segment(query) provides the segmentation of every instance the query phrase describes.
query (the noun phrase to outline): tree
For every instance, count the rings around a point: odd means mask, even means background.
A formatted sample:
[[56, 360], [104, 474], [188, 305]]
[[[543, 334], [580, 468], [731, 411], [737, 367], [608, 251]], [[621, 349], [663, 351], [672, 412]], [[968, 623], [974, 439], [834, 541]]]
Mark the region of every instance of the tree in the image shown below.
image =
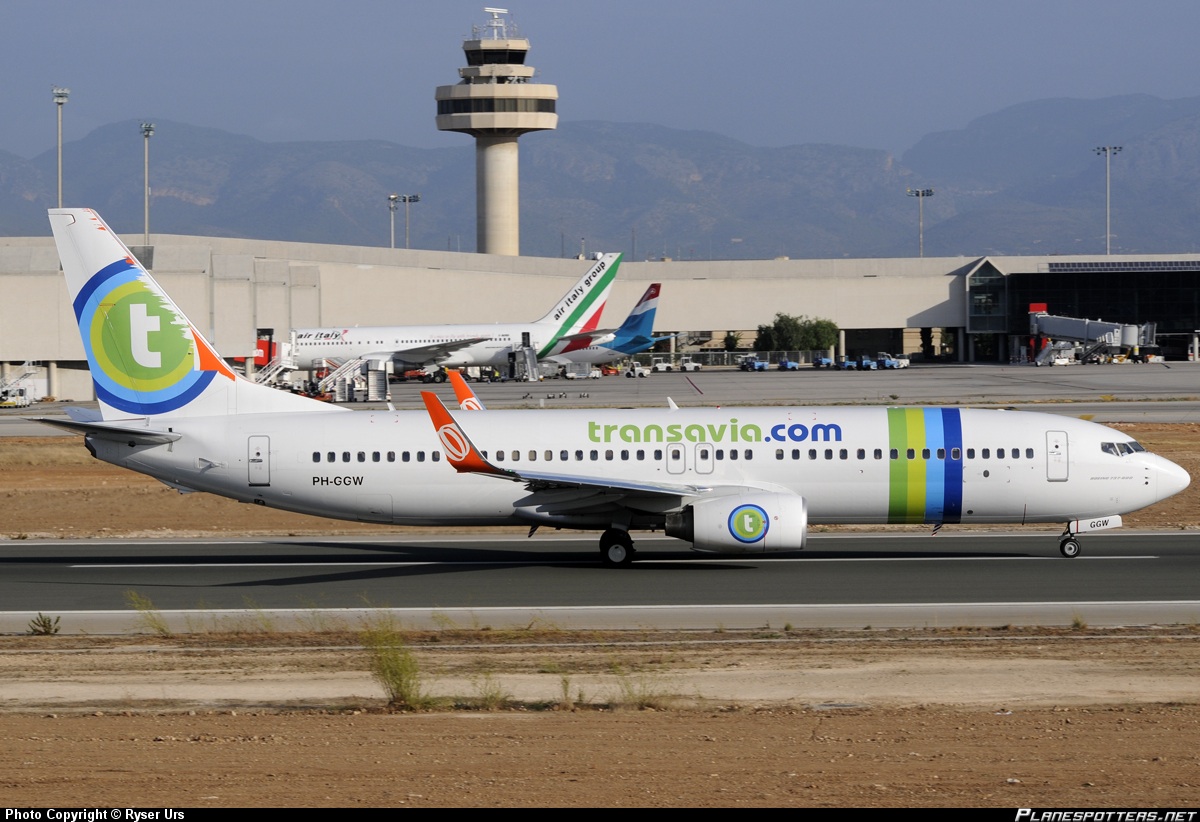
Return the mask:
[[731, 331], [726, 333], [723, 339], [723, 347], [726, 352], [732, 352], [737, 350], [740, 344], [740, 335]]
[[789, 351], [822, 350], [832, 348], [837, 342], [839, 330], [835, 323], [829, 320], [820, 318], [797, 317], [777, 312], [774, 320], [771, 324], [758, 326], [755, 348], [759, 350], [774, 351]]

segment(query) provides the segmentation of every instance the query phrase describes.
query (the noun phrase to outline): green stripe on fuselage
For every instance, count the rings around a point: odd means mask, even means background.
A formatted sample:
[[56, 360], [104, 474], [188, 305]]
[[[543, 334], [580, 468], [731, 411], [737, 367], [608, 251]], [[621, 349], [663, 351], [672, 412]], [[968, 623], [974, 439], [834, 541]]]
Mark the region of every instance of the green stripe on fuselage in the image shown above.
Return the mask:
[[897, 451], [897, 458], [890, 461], [889, 478], [888, 523], [919, 523], [924, 521], [926, 488], [925, 476], [926, 462], [921, 458], [908, 459], [908, 449], [918, 450], [924, 447], [925, 437], [924, 413], [922, 409], [910, 409], [888, 408], [889, 447]]

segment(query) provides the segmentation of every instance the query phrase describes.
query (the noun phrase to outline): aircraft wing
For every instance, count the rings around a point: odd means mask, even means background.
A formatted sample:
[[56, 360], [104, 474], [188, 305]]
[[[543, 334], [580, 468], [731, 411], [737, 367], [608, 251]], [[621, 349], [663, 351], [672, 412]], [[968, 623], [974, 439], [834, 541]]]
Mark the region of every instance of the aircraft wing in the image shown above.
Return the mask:
[[429, 365], [436, 364], [448, 358], [451, 354], [475, 344], [486, 341], [490, 337], [475, 337], [435, 343], [386, 352], [377, 352], [366, 355], [362, 359], [371, 359], [389, 357], [414, 365]]
[[643, 482], [579, 474], [563, 474], [533, 470], [501, 468], [482, 455], [433, 391], [420, 393], [451, 465], [461, 473], [474, 473], [524, 483], [530, 491], [580, 489], [600, 493], [604, 492], [679, 498], [739, 493], [746, 489], [740, 487], [721, 487], [682, 483]]

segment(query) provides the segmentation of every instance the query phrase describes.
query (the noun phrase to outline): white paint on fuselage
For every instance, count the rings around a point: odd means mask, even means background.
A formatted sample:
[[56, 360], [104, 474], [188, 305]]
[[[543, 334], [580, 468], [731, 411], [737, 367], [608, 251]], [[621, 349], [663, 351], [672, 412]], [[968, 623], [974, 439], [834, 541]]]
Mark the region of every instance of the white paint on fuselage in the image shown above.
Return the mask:
[[[809, 523], [888, 523], [890, 471], [887, 410], [882, 408], [780, 408], [494, 411], [459, 415], [460, 423], [479, 449], [499, 466], [589, 478], [598, 484], [618, 480], [749, 490], [789, 491], [807, 499]], [[531, 495], [523, 484], [458, 472], [447, 462], [426, 412], [400, 411], [318, 415], [258, 414], [159, 421], [183, 436], [169, 445], [140, 446], [94, 441], [98, 457], [180, 485], [272, 507], [337, 518], [438, 525], [526, 524], [537, 519], [517, 506]], [[1135, 511], [1184, 489], [1188, 474], [1170, 461], [1144, 451], [1119, 456], [1102, 450], [1101, 443], [1131, 441], [1127, 435], [1094, 423], [1038, 413], [962, 409], [962, 523], [1060, 522]], [[1068, 432], [1068, 480], [1047, 479], [1046, 431]], [[269, 436], [270, 485], [249, 484], [249, 437]], [[756, 430], [765, 438], [774, 430], [808, 431], [818, 426], [835, 426], [842, 439], [770, 441], [746, 441]], [[980, 458], [983, 448], [1020, 451], [1017, 459]], [[629, 438], [655, 437], [658, 427], [677, 442], [632, 442]], [[704, 430], [706, 443], [681, 438]], [[662, 509], [639, 522], [657, 524]], [[713, 452], [698, 461], [703, 446]]]
[[432, 362], [430, 358], [404, 359], [405, 351], [478, 338], [483, 339], [437, 360], [438, 365], [449, 368], [487, 366], [497, 367], [508, 364], [508, 353], [521, 347], [523, 333], [529, 332], [531, 346], [537, 352], [550, 343], [556, 329], [552, 323], [509, 323], [490, 325], [455, 325], [297, 329], [293, 337], [293, 357], [299, 370], [310, 370], [319, 366], [324, 359], [343, 361], [373, 355], [390, 358], [416, 366]]

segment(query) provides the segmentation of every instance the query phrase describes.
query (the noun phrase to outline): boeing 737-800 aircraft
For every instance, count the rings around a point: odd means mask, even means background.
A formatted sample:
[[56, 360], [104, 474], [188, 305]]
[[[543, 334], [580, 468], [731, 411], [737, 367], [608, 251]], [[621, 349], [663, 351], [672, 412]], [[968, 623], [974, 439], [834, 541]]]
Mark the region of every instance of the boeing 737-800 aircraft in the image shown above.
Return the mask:
[[540, 360], [565, 338], [589, 333], [598, 328], [600, 318], [620, 265], [620, 254], [604, 254], [544, 317], [533, 322], [517, 323], [296, 329], [292, 333], [292, 356], [298, 369], [309, 370], [319, 367], [326, 360], [391, 360], [399, 366], [416, 367], [435, 365], [446, 368], [476, 366], [495, 367], [507, 365], [509, 353], [529, 345]]
[[1188, 473], [1119, 432], [1087, 421], [1037, 413], [955, 408], [756, 408], [448, 411], [433, 394], [425, 394], [426, 411], [349, 411], [252, 383], [233, 372], [97, 214], [87, 209], [54, 209], [49, 215], [99, 401], [100, 414], [45, 421], [81, 433], [92, 456], [152, 476], [180, 490], [206, 491], [250, 503], [329, 517], [406, 525], [488, 526], [517, 524], [601, 530], [601, 556], [608, 564], [624, 565], [634, 557], [630, 529], [662, 529], [702, 552], [739, 553], [803, 549], [810, 523], [1065, 523], [1059, 549], [1068, 557], [1079, 553], [1078, 533], [1120, 525], [1122, 515], [1178, 493], [1189, 484]]

